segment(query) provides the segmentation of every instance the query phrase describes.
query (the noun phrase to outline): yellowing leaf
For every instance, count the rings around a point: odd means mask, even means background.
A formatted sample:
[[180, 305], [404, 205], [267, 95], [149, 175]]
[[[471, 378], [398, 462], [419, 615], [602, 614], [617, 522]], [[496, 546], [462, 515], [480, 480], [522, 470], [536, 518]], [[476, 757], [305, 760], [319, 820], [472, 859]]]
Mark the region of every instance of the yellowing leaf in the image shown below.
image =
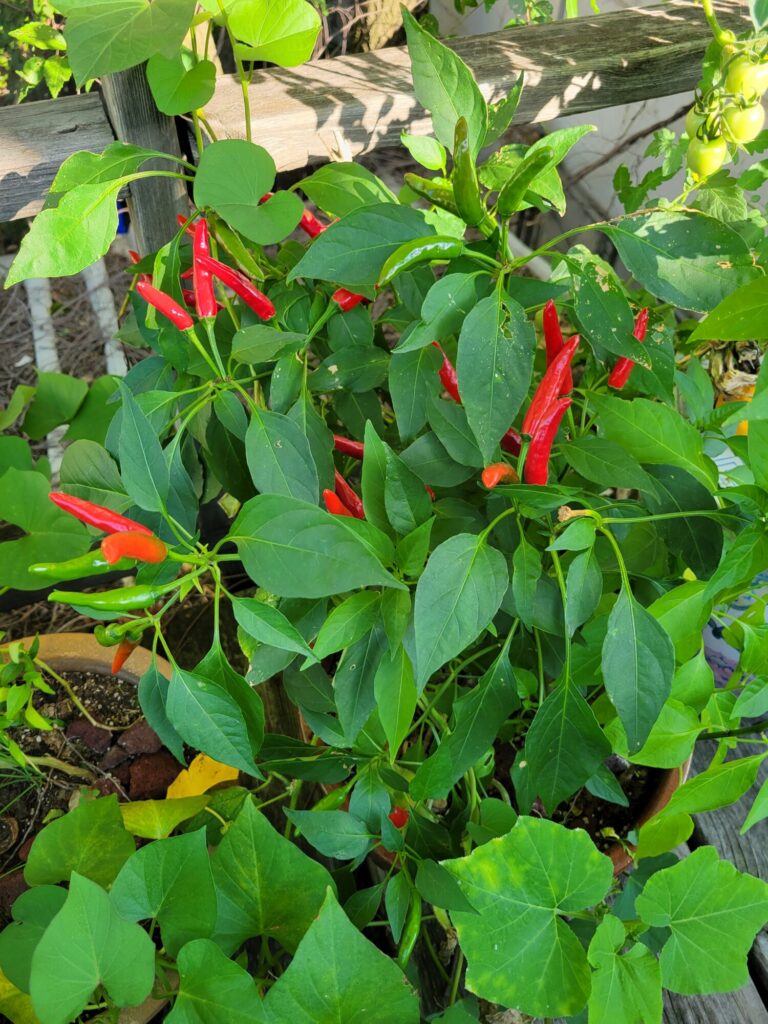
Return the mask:
[[40, 1024], [34, 1012], [30, 997], [18, 989], [6, 978], [0, 970], [0, 1014], [13, 1024]]
[[191, 763], [188, 769], [181, 771], [175, 780], [169, 786], [166, 794], [168, 798], [178, 798], [196, 796], [206, 792], [214, 786], [227, 781], [236, 781], [240, 775], [238, 769], [220, 763], [203, 753], [197, 755]]
[[[124, 826], [133, 835], [151, 839], [166, 838], [182, 822], [199, 813], [211, 799], [203, 794], [173, 799], [137, 801], [120, 805]], [[180, 783], [178, 778], [172, 785]]]

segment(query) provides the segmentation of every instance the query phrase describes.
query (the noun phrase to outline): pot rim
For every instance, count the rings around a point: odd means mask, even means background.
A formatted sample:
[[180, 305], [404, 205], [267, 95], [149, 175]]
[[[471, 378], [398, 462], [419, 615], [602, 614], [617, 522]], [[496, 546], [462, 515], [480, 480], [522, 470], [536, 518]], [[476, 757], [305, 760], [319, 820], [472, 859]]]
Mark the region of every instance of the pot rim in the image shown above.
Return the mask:
[[[56, 671], [83, 671], [112, 676], [111, 665], [113, 656], [110, 648], [100, 645], [92, 633], [80, 632], [64, 632], [60, 633], [42, 633], [37, 635], [40, 645], [38, 654], [42, 661], [49, 663]], [[137, 684], [142, 676], [154, 663], [163, 676], [170, 678], [173, 669], [167, 660], [138, 645], [131, 653], [124, 665], [116, 675], [119, 679]], [[27, 646], [37, 637], [28, 635], [19, 641]]]

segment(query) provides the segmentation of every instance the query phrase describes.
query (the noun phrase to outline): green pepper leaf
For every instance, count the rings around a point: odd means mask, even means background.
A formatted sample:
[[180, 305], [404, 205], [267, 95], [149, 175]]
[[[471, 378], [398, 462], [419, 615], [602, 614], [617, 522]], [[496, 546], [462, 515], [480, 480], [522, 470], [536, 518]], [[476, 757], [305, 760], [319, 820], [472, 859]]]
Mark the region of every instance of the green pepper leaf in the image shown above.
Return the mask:
[[536, 341], [534, 329], [519, 304], [497, 292], [481, 300], [464, 320], [459, 338], [457, 368], [459, 390], [469, 423], [486, 464], [491, 462], [499, 441], [509, 427], [528, 392], [531, 379]]
[[439, 545], [431, 555], [417, 586], [415, 600], [415, 635], [417, 686], [421, 692], [432, 674], [474, 641], [489, 624], [500, 606], [509, 581], [508, 567], [503, 555], [480, 538], [470, 534], [457, 534]]
[[288, 276], [289, 281], [301, 277], [338, 283], [349, 287], [372, 286], [377, 282], [384, 263], [401, 245], [436, 233], [425, 220], [424, 212], [390, 202], [386, 202], [357, 208], [329, 227], [313, 241], [300, 261], [293, 267]]
[[403, 17], [412, 69], [414, 90], [421, 105], [430, 112], [435, 135], [442, 144], [452, 151], [456, 122], [461, 115], [467, 119], [471, 153], [474, 158], [484, 143], [488, 122], [486, 103], [472, 73], [461, 58], [422, 27], [408, 10], [403, 10]]

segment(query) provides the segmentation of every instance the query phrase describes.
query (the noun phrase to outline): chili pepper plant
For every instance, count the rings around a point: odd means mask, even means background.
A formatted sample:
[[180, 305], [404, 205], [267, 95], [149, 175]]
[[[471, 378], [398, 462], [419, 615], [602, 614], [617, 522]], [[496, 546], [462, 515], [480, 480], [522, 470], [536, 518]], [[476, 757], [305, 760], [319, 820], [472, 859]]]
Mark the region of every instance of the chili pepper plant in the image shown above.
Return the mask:
[[[40, 832], [30, 850], [14, 922], [0, 936], [0, 968], [42, 1024], [63, 1024], [159, 996], [172, 1002], [168, 1022], [216, 1021], [413, 1023], [479, 1020], [480, 999], [535, 1016], [617, 1024], [661, 1022], [663, 989], [686, 994], [735, 990], [747, 980], [746, 953], [768, 913], [768, 887], [704, 847], [681, 859], [672, 851], [692, 834], [692, 815], [736, 802], [750, 787], [766, 754], [768, 647], [763, 596], [738, 618], [722, 610], [768, 566], [768, 369], [760, 370], [753, 402], [716, 407], [705, 360], [709, 340], [764, 338], [765, 220], [760, 203], [747, 209], [737, 177], [691, 165], [680, 199], [654, 201], [590, 228], [615, 246], [619, 269], [588, 250], [571, 228], [524, 257], [510, 253], [507, 226], [520, 210], [565, 211], [558, 164], [592, 127], [558, 129], [529, 147], [498, 144], [512, 120], [524, 82], [489, 106], [462, 60], [404, 13], [416, 95], [432, 116], [434, 137], [405, 141], [425, 167], [396, 193], [359, 163], [328, 163], [284, 191], [267, 148], [248, 138], [213, 140], [196, 110], [200, 161], [174, 172], [190, 183], [190, 205], [175, 237], [157, 253], [137, 253], [123, 342], [151, 350], [122, 380], [97, 384], [64, 407], [71, 433], [55, 492], [39, 468], [21, 462], [0, 477], [2, 512], [28, 535], [3, 545], [5, 583], [31, 588], [53, 582], [51, 598], [85, 613], [120, 664], [139, 641], [172, 666], [167, 679], [158, 662], [138, 683], [144, 716], [182, 765], [197, 751], [240, 771], [242, 784], [199, 796], [121, 806], [114, 797], [87, 800]], [[114, 231], [114, 196], [155, 154], [117, 142], [102, 154], [78, 153], [64, 164], [10, 271], [10, 280], [76, 271], [103, 251]], [[196, 590], [207, 592], [217, 612], [208, 655], [192, 670], [181, 668], [163, 629], [167, 614]], [[36, 709], [34, 653], [7, 646], [2, 678], [6, 751], [23, 762], [12, 726], [45, 727]], [[736, 66], [751, 66], [750, 102], [766, 88], [762, 24], [750, 35], [714, 39], [705, 76], [723, 102]], [[10, 419], [28, 405], [21, 429], [34, 439], [58, 423], [50, 396], [70, 392], [44, 377], [36, 394], [15, 397]], [[702, 628], [712, 617], [741, 655], [728, 686], [717, 690], [702, 648]], [[669, 802], [640, 824], [653, 785], [632, 808], [620, 780], [635, 771], [680, 782]], [[249, 668], [240, 674], [221, 649], [223, 606], [231, 607]], [[227, 534], [215, 543], [199, 531], [200, 505], [218, 501], [231, 516]], [[112, 70], [76, 41], [72, 19], [69, 58], [79, 79]], [[67, 588], [116, 567], [135, 577], [129, 586]], [[602, 808], [593, 833], [572, 826], [585, 799]], [[702, 739], [710, 766], [686, 783], [684, 766]], [[742, 827], [765, 826], [768, 789], [761, 788]], [[637, 865], [623, 889], [609, 850], [626, 850]], [[221, 18], [235, 38], [249, 42], [238, 11], [225, 5]], [[546, 282], [527, 275], [533, 254], [551, 263]], [[735, 164], [744, 154], [735, 136], [726, 151]], [[750, 736], [749, 757], [734, 750], [740, 735]], [[673, 151], [679, 166], [689, 141], [684, 135]]]

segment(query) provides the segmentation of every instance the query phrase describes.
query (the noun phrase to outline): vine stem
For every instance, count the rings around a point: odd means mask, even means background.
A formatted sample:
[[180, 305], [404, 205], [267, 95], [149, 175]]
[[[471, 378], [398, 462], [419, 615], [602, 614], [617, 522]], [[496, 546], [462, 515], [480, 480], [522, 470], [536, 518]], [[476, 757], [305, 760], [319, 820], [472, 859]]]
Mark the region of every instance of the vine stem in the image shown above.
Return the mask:
[[768, 728], [768, 716], [751, 724], [732, 730], [725, 730], [713, 733], [706, 734], [702, 734], [697, 741], [720, 739], [735, 737], [761, 732]]
[[702, 0], [702, 5], [705, 17], [716, 41], [722, 45], [729, 41], [729, 37], [725, 31], [720, 26], [714, 11], [712, 0]]

